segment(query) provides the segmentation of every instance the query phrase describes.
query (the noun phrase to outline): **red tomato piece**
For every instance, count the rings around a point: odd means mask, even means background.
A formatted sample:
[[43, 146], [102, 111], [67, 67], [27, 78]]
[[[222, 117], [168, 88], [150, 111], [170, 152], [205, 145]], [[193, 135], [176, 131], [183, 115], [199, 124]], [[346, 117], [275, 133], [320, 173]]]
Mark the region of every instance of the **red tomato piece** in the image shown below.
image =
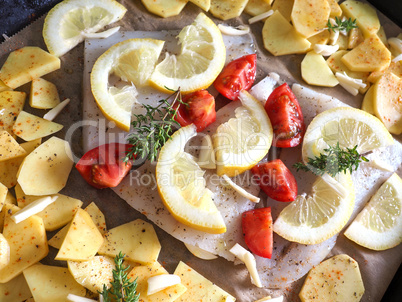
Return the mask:
[[285, 83], [274, 90], [269, 97], [265, 105], [265, 109], [272, 123], [274, 135], [273, 142], [273, 146], [284, 148], [297, 146], [301, 143], [306, 129], [302, 112], [299, 104], [295, 96], [288, 85]]
[[239, 94], [241, 90], [246, 90], [250, 89], [255, 80], [256, 74], [256, 62], [257, 58], [256, 54], [249, 54], [232, 61], [227, 65], [224, 68], [213, 83], [214, 87], [223, 95], [227, 98], [233, 100], [237, 100]]
[[273, 244], [273, 235], [272, 224], [271, 207], [261, 208], [248, 211], [242, 214], [242, 229], [244, 236], [245, 241], [250, 251], [259, 256], [265, 258], [271, 258], [272, 254]]
[[[182, 102], [186, 104], [181, 104], [174, 119], [183, 127], [189, 125], [193, 123], [197, 128], [197, 132], [202, 132], [205, 128], [216, 120], [215, 100], [213, 96], [209, 92], [205, 90], [200, 90], [186, 95], [182, 98]], [[177, 108], [178, 105], [174, 106]]]
[[115, 143], [110, 143], [99, 146], [85, 153], [83, 157], [76, 163], [76, 168], [85, 180], [92, 186], [99, 189], [111, 187], [116, 187], [128, 173], [132, 166], [131, 162], [124, 163], [122, 160], [132, 145]]
[[262, 190], [271, 198], [278, 201], [287, 202], [294, 201], [297, 195], [297, 183], [295, 178], [291, 172], [280, 159], [276, 159], [269, 162], [261, 163], [255, 166], [251, 169], [254, 178], [257, 182]]

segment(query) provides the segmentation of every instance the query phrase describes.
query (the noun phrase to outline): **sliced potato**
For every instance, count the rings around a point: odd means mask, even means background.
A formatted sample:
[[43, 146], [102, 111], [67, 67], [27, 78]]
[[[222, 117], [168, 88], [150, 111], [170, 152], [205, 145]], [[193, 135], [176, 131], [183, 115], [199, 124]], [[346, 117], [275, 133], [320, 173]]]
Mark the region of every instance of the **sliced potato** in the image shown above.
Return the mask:
[[4, 83], [0, 78], [0, 92], [7, 91], [13, 90], [11, 88], [4, 84]]
[[277, 10], [281, 13], [284, 18], [289, 22], [291, 21], [291, 14], [293, 9], [294, 1], [295, 0], [275, 0], [273, 4], [272, 8], [274, 11]]
[[209, 301], [214, 302], [231, 301], [235, 301], [235, 298], [217, 286], [197, 272], [186, 264], [180, 261], [174, 273], [181, 278], [181, 283], [187, 287], [187, 291], [183, 294], [175, 301], [179, 302], [196, 301]]
[[19, 208], [13, 205], [8, 204], [4, 206], [4, 225], [3, 234], [10, 246], [10, 261], [8, 265], [0, 271], [0, 283], [4, 283], [9, 281], [13, 278], [21, 273], [26, 268], [38, 262], [48, 254], [48, 249], [46, 233], [42, 219], [34, 215], [17, 224], [9, 217], [19, 210]]
[[59, 95], [56, 86], [52, 83], [42, 78], [33, 79], [31, 85], [30, 98], [29, 102], [31, 107], [41, 109], [48, 109], [53, 108], [60, 103]]
[[389, 45], [387, 37], [383, 26], [382, 25], [377, 33], [377, 35], [386, 47], [389, 48]]
[[59, 131], [63, 128], [63, 125], [50, 121], [46, 120], [42, 118], [31, 114], [24, 111], [21, 111], [16, 120], [13, 126], [13, 133], [26, 141], [30, 141], [50, 135], [55, 133]]
[[210, 12], [213, 16], [222, 20], [226, 20], [240, 16], [247, 4], [248, 0], [211, 0]]
[[348, 45], [349, 39], [348, 41], [348, 36], [347, 36], [340, 34], [339, 34], [338, 38], [335, 43], [335, 45], [339, 45], [339, 50], [346, 50], [348, 49]]
[[110, 257], [100, 256], [96, 256], [86, 261], [68, 261], [68, 268], [70, 272], [74, 278], [78, 283], [86, 288], [92, 292], [97, 294], [98, 292], [103, 290], [103, 285], [110, 286], [110, 282], [113, 281], [113, 275], [112, 271], [115, 267], [114, 259]]
[[0, 210], [2, 209], [5, 203], [6, 198], [8, 193], [8, 189], [5, 185], [0, 182]]
[[328, 43], [330, 36], [330, 35], [329, 31], [325, 30], [327, 31], [323, 31], [307, 39], [311, 44], [309, 51], [314, 49], [314, 45], [318, 44], [322, 44], [326, 45]]
[[161, 17], [165, 18], [173, 16], [179, 15], [182, 10], [187, 3], [187, 0], [141, 0], [144, 5], [147, 9], [150, 12]]
[[80, 296], [85, 296], [86, 292], [85, 288], [76, 282], [67, 268], [38, 264], [36, 264], [24, 270], [24, 276], [32, 293], [34, 300], [38, 302], [66, 302], [68, 294], [72, 294]]
[[283, 17], [279, 11], [275, 11], [265, 22], [262, 32], [264, 47], [275, 56], [291, 54], [305, 53], [310, 47], [311, 43], [306, 39], [299, 34], [287, 20]]
[[346, 17], [356, 21], [357, 26], [362, 30], [363, 34], [367, 37], [377, 33], [380, 28], [380, 23], [375, 9], [367, 3], [359, 1], [348, 0], [343, 2], [340, 6], [343, 12]]
[[343, 56], [341, 60], [350, 70], [355, 71], [359, 71], [368, 72], [386, 69], [390, 65], [391, 61], [391, 53], [380, 40], [376, 34], [367, 38], [360, 44], [355, 48], [348, 53]]
[[4, 91], [0, 93], [0, 109], [1, 115], [0, 130], [5, 130], [12, 134], [12, 128], [14, 124], [15, 120], [18, 115], [22, 110], [24, 106], [26, 97], [26, 93], [17, 91]]
[[320, 32], [325, 29], [329, 18], [331, 9], [328, 1], [316, 0], [295, 0], [294, 3], [291, 15], [291, 19], [293, 23], [295, 30], [305, 37], [308, 38]]
[[26, 152], [17, 142], [11, 135], [10, 133], [4, 130], [0, 132], [0, 162], [20, 157], [26, 154]]
[[339, 84], [339, 82], [336, 78], [331, 70], [327, 64], [324, 58], [321, 54], [318, 54], [313, 51], [307, 53], [303, 60], [301, 64], [301, 71], [302, 77], [308, 84], [312, 85], [329, 87], [333, 87]]
[[10, 246], [7, 240], [4, 236], [4, 235], [0, 233], [0, 271], [8, 265], [10, 261]]
[[8, 282], [4, 283], [0, 283], [0, 301], [5, 302], [20, 302], [24, 301], [32, 296], [31, 292], [25, 279], [23, 275], [24, 274], [19, 275]]
[[388, 68], [384, 70], [377, 71], [371, 72], [367, 79], [369, 82], [374, 83], [378, 81], [378, 80], [383, 74], [391, 72], [395, 74], [397, 76], [401, 78], [402, 76], [402, 61], [394, 62], [391, 61], [391, 62]]
[[69, 223], [56, 233], [48, 242], [49, 245], [57, 249], [61, 249], [60, 248], [68, 231], [70, 227], [70, 223]]
[[93, 201], [84, 209], [88, 213], [102, 235], [105, 235], [107, 231], [105, 217], [104, 215]]
[[202, 9], [207, 12], [208, 11], [209, 11], [211, 3], [211, 0], [189, 0], [189, 2], [191, 2]]
[[25, 158], [18, 171], [18, 182], [26, 195], [49, 195], [58, 193], [66, 184], [68, 177], [73, 165], [72, 153], [68, 142], [53, 136], [38, 147]]
[[324, 261], [317, 266], [310, 270], [299, 294], [300, 299], [304, 302], [309, 301], [346, 301], [351, 302], [360, 300], [364, 292], [364, 287], [358, 264], [354, 259], [345, 254], [341, 254]]
[[244, 10], [244, 12], [252, 16], [256, 16], [266, 12], [270, 10], [271, 8], [271, 3], [274, 1], [270, 0], [249, 0]]
[[[142, 302], [154, 302], [159, 301], [168, 302], [177, 301], [178, 297], [182, 295], [187, 289], [182, 283], [169, 287], [163, 290], [148, 296], [147, 291], [148, 287], [147, 280], [151, 277], [164, 274], [168, 274], [168, 272], [164, 269], [162, 265], [155, 261], [154, 263], [144, 266], [143, 265], [134, 267], [128, 275], [128, 279], [135, 280], [137, 277], [137, 291], [140, 295]], [[195, 299], [190, 301], [196, 301]]]
[[352, 49], [364, 41], [364, 37], [362, 31], [358, 28], [354, 28], [350, 30], [348, 38], [348, 49]]
[[7, 194], [5, 201], [5, 204], [12, 204], [16, 205], [17, 204], [16, 202], [16, 198], [12, 195], [10, 191], [8, 191]]
[[85, 261], [90, 259], [95, 256], [104, 241], [102, 236], [88, 213], [81, 209], [78, 209], [69, 227], [66, 235], [60, 248], [58, 253], [55, 258], [57, 260], [62, 260]]
[[361, 109], [373, 115], [375, 115], [374, 108], [374, 86], [371, 86], [368, 90], [364, 96], [362, 103]]
[[27, 46], [10, 53], [0, 71], [0, 78], [4, 83], [6, 85], [13, 89], [31, 81], [31, 80], [42, 76], [60, 68], [60, 59], [52, 55], [38, 47], [32, 46]]
[[137, 219], [128, 223], [121, 225], [110, 230], [106, 233], [104, 242], [98, 253], [102, 255], [106, 255], [114, 258], [120, 251], [124, 253], [128, 260], [138, 263], [145, 264], [152, 263], [156, 261], [161, 250], [161, 246], [155, 231], [151, 224], [140, 219]]
[[398, 77], [392, 73], [386, 73], [379, 79], [373, 87], [373, 102], [375, 115], [382, 121], [390, 133], [398, 135], [402, 133], [402, 79]]
[[330, 17], [340, 17], [342, 14], [342, 10], [339, 4], [338, 5], [338, 0], [328, 0], [328, 1], [330, 8]]

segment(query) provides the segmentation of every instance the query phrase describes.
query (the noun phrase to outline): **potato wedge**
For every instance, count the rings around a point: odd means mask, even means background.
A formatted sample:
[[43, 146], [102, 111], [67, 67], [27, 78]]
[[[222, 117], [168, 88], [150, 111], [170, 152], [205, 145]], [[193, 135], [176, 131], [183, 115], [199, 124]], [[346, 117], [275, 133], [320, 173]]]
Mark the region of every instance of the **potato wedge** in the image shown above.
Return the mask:
[[10, 246], [10, 261], [8, 265], [0, 271], [0, 283], [4, 283], [9, 281], [21, 273], [25, 269], [43, 259], [48, 253], [48, 249], [46, 233], [42, 219], [34, 215], [17, 224], [9, 217], [20, 209], [16, 206], [8, 204], [4, 206], [4, 225], [3, 234]]
[[32, 296], [31, 292], [25, 279], [23, 275], [24, 274], [19, 275], [8, 282], [4, 283], [0, 283], [0, 301], [5, 302], [20, 302], [24, 301]]
[[31, 107], [41, 109], [48, 109], [53, 108], [59, 104], [60, 100], [58, 92], [56, 86], [52, 83], [42, 78], [32, 79], [30, 94], [30, 98], [29, 102]]
[[0, 132], [0, 162], [20, 157], [26, 154], [26, 152], [17, 142], [11, 135], [10, 133], [4, 130]]
[[271, 8], [272, 0], [249, 0], [244, 10], [244, 12], [252, 16], [256, 16], [266, 12], [270, 10]]
[[114, 258], [120, 251], [124, 253], [127, 259], [136, 263], [147, 264], [155, 262], [160, 254], [161, 246], [155, 231], [151, 224], [140, 219], [135, 220], [114, 228], [108, 231], [105, 236], [105, 240], [98, 252], [101, 255], [106, 255]]
[[281, 13], [284, 18], [289, 22], [291, 21], [291, 14], [293, 9], [294, 1], [295, 0], [275, 0], [272, 6], [273, 11], [277, 10]]
[[279, 11], [275, 11], [265, 22], [262, 32], [264, 47], [275, 56], [304, 53], [310, 48], [311, 44], [308, 40], [303, 37], [298, 33], [296, 31], [290, 23], [283, 17]]
[[187, 3], [187, 0], [141, 0], [143, 4], [147, 9], [150, 12], [161, 17], [165, 18], [173, 16], [179, 15], [182, 10]]
[[[187, 289], [182, 283], [169, 287], [161, 291], [148, 296], [147, 293], [148, 286], [147, 282], [148, 278], [159, 275], [168, 273], [158, 261], [153, 263], [145, 266], [143, 265], [134, 267], [128, 274], [128, 278], [133, 281], [137, 277], [137, 291], [140, 295], [142, 302], [152, 302], [161, 301], [166, 302], [177, 301], [178, 297], [182, 295]], [[195, 299], [190, 301], [196, 301]]]
[[43, 143], [27, 156], [26, 157], [20, 167], [18, 173], [18, 182], [26, 195], [49, 195], [58, 193], [66, 184], [68, 177], [73, 165], [72, 155], [70, 147], [68, 142], [56, 137], [51, 137], [50, 139]]
[[59, 131], [63, 128], [63, 125], [50, 121], [46, 120], [42, 118], [31, 114], [24, 111], [21, 111], [16, 120], [13, 126], [13, 133], [26, 141], [30, 141], [50, 135], [55, 133]]
[[364, 292], [364, 287], [358, 264], [354, 259], [345, 254], [341, 254], [324, 261], [317, 266], [310, 270], [299, 294], [300, 299], [304, 302], [307, 301], [346, 301], [351, 302], [360, 300]]
[[240, 16], [247, 4], [248, 0], [211, 0], [210, 12], [213, 16], [222, 20], [226, 20]]
[[76, 282], [67, 268], [39, 264], [35, 264], [24, 271], [24, 276], [32, 293], [34, 300], [40, 302], [66, 302], [68, 293], [80, 296], [85, 296], [86, 292], [85, 288]]
[[305, 37], [308, 38], [320, 32], [325, 29], [329, 18], [331, 9], [328, 1], [316, 0], [295, 0], [292, 11], [291, 15], [291, 19], [293, 23], [295, 30]]
[[14, 124], [15, 119], [22, 110], [24, 106], [26, 97], [26, 93], [17, 91], [4, 91], [0, 93], [0, 107], [1, 117], [0, 130], [5, 130], [12, 134], [12, 128]]
[[79, 208], [71, 222], [66, 235], [60, 248], [58, 253], [55, 258], [57, 260], [62, 260], [85, 261], [90, 259], [96, 255], [104, 240], [93, 221], [87, 212]]
[[0, 233], [0, 271], [8, 265], [10, 261], [10, 246], [7, 240], [4, 236], [4, 235]]
[[110, 257], [102, 256], [96, 256], [86, 261], [68, 261], [68, 268], [71, 274], [78, 283], [97, 295], [98, 291], [103, 291], [103, 285], [109, 286], [111, 281], [113, 281], [113, 276], [112, 271], [115, 267], [114, 259]]
[[88, 213], [102, 235], [105, 235], [107, 231], [105, 217], [104, 215], [93, 201], [84, 209]]
[[32, 46], [26, 46], [10, 53], [0, 71], [0, 78], [4, 83], [6, 85], [13, 89], [17, 88], [22, 85], [29, 82], [33, 79], [38, 78], [60, 68], [60, 59], [52, 55], [38, 47]]
[[339, 82], [336, 78], [331, 70], [327, 64], [324, 58], [321, 54], [318, 54], [313, 51], [306, 54], [301, 64], [301, 71], [302, 77], [308, 84], [312, 85], [329, 87], [333, 87], [339, 84]]
[[348, 49], [352, 49], [358, 46], [358, 45], [364, 41], [364, 37], [362, 31], [358, 28], [354, 28], [350, 30], [348, 38]]
[[218, 302], [225, 301], [235, 301], [235, 298], [204, 277], [186, 264], [180, 261], [174, 273], [181, 278], [181, 283], [187, 287], [187, 291], [183, 294], [176, 300], [177, 302], [198, 301], [204, 301], [204, 299], [208, 301]]

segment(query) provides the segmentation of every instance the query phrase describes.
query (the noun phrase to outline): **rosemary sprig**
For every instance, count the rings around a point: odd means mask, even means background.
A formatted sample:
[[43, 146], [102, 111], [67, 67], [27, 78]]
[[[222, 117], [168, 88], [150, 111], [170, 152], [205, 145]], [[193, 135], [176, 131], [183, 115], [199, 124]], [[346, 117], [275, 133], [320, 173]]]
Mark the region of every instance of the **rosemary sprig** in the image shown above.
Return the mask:
[[358, 168], [360, 161], [368, 162], [369, 160], [365, 157], [359, 154], [357, 150], [357, 145], [353, 148], [346, 148], [346, 150], [340, 149], [339, 142], [335, 145], [323, 150], [328, 154], [321, 154], [317, 157], [313, 158], [308, 158], [307, 165], [300, 162], [293, 165], [298, 170], [307, 171], [311, 171], [313, 174], [322, 176], [323, 174], [327, 173], [333, 177], [340, 172], [344, 172], [348, 171], [351, 173]]
[[127, 270], [131, 267], [129, 266], [123, 267], [123, 263], [125, 255], [121, 251], [114, 259], [115, 265], [115, 269], [111, 272], [113, 272], [113, 281], [109, 283], [111, 283], [111, 287], [108, 289], [104, 283], [103, 287], [103, 291], [98, 293], [103, 297], [104, 302], [139, 302], [139, 295], [136, 291], [137, 285], [137, 279], [130, 281], [128, 277]]
[[335, 18], [335, 23], [337, 24], [333, 25], [331, 22], [331, 20], [328, 20], [327, 27], [328, 27], [328, 31], [331, 32], [331, 29], [334, 33], [337, 29], [337, 31], [344, 31], [348, 32], [353, 28], [357, 28], [356, 22], [356, 18], [355, 20], [353, 20], [350, 18], [346, 20], [342, 21], [340, 18], [336, 17]]
[[[155, 107], [148, 105], [144, 105], [146, 112], [145, 114], [135, 114], [132, 123], [134, 132], [129, 135], [127, 139], [128, 144], [132, 145], [125, 157], [124, 160], [126, 162], [136, 157], [140, 159], [147, 159], [155, 162], [158, 152], [170, 137], [174, 129], [181, 126], [174, 118], [176, 115], [180, 105], [182, 104], [180, 90], [178, 90], [166, 99], [160, 100], [158, 105]], [[173, 98], [172, 103], [169, 103], [169, 99]], [[179, 105], [175, 107], [175, 106], [178, 101]]]

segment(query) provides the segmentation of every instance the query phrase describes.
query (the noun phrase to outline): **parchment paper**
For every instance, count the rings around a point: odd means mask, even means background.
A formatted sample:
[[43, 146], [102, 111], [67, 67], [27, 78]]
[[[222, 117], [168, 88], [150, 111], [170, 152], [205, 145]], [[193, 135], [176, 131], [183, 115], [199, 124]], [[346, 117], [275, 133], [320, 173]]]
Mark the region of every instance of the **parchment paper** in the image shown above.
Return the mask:
[[[286, 301], [299, 301], [298, 294], [304, 278], [294, 283], [286, 289], [273, 291], [266, 289], [259, 289], [251, 285], [249, 278], [244, 272], [244, 266], [234, 266], [232, 262], [221, 259], [207, 261], [198, 259], [190, 254], [182, 243], [156, 227], [159, 239], [162, 245], [162, 249], [159, 259], [169, 272], [173, 272], [177, 264], [181, 260], [187, 263], [199, 272], [230, 293], [248, 293], [253, 292], [253, 296], [260, 298], [270, 294], [275, 297], [283, 294]], [[78, 159], [82, 154], [82, 135], [81, 131], [82, 107], [83, 55], [83, 44], [81, 44], [61, 58], [62, 63], [61, 69], [43, 77], [57, 85], [61, 99], [70, 98], [71, 102], [56, 120], [66, 126], [56, 135], [64, 139], [68, 135], [72, 137], [72, 146], [74, 154]], [[346, 253], [356, 259], [360, 266], [366, 291], [361, 301], [380, 301], [391, 280], [402, 260], [402, 246], [381, 252], [370, 251], [359, 246], [350, 241], [340, 234], [336, 245], [329, 255]], [[138, 218], [146, 219], [146, 217], [132, 208], [110, 190], [97, 190], [86, 184], [74, 168], [70, 175], [67, 187], [61, 193], [80, 199], [84, 202], [84, 207], [93, 200], [106, 216], [107, 227], [111, 228]], [[179, 29], [193, 21], [195, 17], [201, 10], [189, 2], [179, 16], [163, 19], [149, 13], [139, 0], [134, 1], [124, 0], [120, 2], [129, 9], [121, 22], [117, 23], [125, 30], [136, 30], [155, 31], [167, 29]], [[306, 85], [301, 78], [300, 69], [301, 55], [293, 55], [275, 58], [263, 48], [261, 32], [264, 23], [260, 22], [251, 26], [257, 48], [258, 58], [258, 68], [257, 81], [265, 76], [268, 72], [275, 71], [285, 80], [291, 83], [297, 82]], [[37, 46], [46, 49], [42, 36], [43, 17], [0, 45], [0, 64], [4, 63], [10, 51], [26, 46]], [[312, 87], [317, 91], [329, 94], [355, 107], [360, 107], [362, 96], [353, 97], [340, 87], [334, 88], [326, 88]], [[397, 35], [402, 30], [378, 12], [386, 32], [389, 37]], [[225, 23], [231, 25], [247, 24], [248, 16], [244, 13], [241, 17], [224, 22], [216, 19], [209, 15], [217, 23]], [[41, 262], [50, 264], [65, 265], [65, 263], [53, 260], [57, 251], [51, 247], [49, 255]], [[44, 110], [34, 110], [27, 105], [24, 109], [40, 116], [44, 114]], [[16, 89], [29, 93], [30, 83]], [[238, 295], [238, 301], [248, 302]], [[54, 233], [49, 233], [48, 239], [52, 237]], [[402, 175], [401, 167], [397, 174]], [[397, 139], [402, 140], [400, 135]]]

